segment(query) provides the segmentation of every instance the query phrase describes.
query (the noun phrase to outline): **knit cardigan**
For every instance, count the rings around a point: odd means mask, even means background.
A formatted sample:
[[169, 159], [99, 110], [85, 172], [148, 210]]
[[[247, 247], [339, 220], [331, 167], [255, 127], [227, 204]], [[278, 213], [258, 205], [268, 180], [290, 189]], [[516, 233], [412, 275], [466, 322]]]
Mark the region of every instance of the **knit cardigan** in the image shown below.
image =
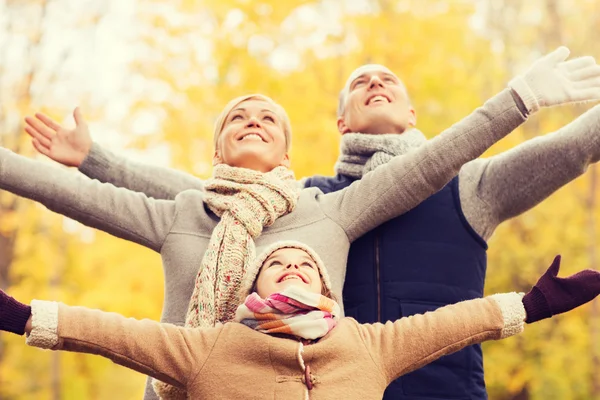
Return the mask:
[[[435, 311], [382, 324], [360, 324], [350, 318], [343, 318], [334, 329], [316, 343], [304, 346], [294, 339], [260, 333], [244, 325], [233, 322], [207, 329], [187, 328], [145, 320], [139, 321], [113, 313], [36, 300], [32, 302], [32, 330], [27, 339], [28, 344], [43, 348], [96, 354], [110, 359], [117, 363], [187, 390], [190, 399], [356, 399], [381, 399], [386, 386], [393, 380], [442, 356], [457, 351], [466, 346], [488, 340], [504, 338], [522, 331], [526, 315], [520, 294], [508, 293], [463, 302], [441, 308]], [[305, 383], [307, 365], [313, 388], [309, 392]]]

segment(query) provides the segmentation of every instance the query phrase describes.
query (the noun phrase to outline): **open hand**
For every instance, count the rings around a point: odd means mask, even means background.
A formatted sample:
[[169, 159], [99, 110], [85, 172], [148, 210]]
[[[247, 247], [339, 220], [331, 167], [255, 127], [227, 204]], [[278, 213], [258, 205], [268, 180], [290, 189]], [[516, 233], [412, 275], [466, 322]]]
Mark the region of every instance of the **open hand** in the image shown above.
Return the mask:
[[73, 113], [76, 125], [75, 129], [68, 129], [63, 127], [44, 114], [36, 113], [35, 117], [25, 117], [26, 125], [25, 130], [32, 138], [32, 143], [35, 149], [42, 154], [64, 165], [69, 166], [79, 167], [89, 152], [92, 145], [92, 139], [90, 135], [88, 127], [81, 114], [79, 107], [76, 107]]
[[589, 56], [576, 58], [566, 61], [570, 53], [569, 49], [562, 46], [534, 62], [528, 71], [512, 80], [509, 85], [521, 98], [530, 112], [534, 112], [543, 107], [548, 107], [576, 102], [596, 101], [600, 100], [600, 67], [596, 62], [594, 58]]
[[526, 294], [523, 298], [523, 302], [527, 315], [526, 323], [530, 323], [572, 310], [592, 300], [600, 294], [600, 272], [588, 269], [581, 271], [573, 275], [563, 278], [558, 277], [560, 266], [561, 257], [557, 256], [551, 265], [538, 281], [531, 291]]

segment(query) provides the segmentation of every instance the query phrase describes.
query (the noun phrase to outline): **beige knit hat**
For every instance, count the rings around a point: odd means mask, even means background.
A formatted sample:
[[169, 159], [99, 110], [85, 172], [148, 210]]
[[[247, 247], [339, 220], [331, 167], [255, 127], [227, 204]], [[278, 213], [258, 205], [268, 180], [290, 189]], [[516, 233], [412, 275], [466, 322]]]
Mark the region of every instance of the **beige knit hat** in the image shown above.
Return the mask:
[[305, 251], [315, 262], [319, 271], [324, 288], [331, 292], [332, 288], [330, 279], [325, 266], [322, 260], [316, 252], [308, 246], [300, 242], [294, 241], [278, 241], [269, 246], [249, 265], [242, 282], [239, 293], [240, 297], [240, 303], [242, 303], [245, 299], [253, 290], [258, 275], [264, 262], [271, 254], [280, 249], [287, 248], [293, 248]]

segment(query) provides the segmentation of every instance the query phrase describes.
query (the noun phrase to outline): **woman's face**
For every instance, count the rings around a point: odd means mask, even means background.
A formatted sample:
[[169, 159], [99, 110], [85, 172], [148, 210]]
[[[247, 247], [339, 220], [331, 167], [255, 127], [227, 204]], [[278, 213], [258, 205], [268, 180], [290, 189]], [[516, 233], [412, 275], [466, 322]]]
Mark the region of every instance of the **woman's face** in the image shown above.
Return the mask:
[[268, 172], [279, 166], [289, 167], [289, 158], [286, 148], [286, 139], [280, 118], [272, 104], [265, 101], [256, 99], [251, 99], [242, 102], [233, 108], [226, 117], [224, 125], [218, 139], [213, 164], [215, 165], [223, 163], [235, 167], [247, 168], [262, 172]]
[[301, 249], [291, 248], [282, 248], [272, 253], [265, 261], [262, 266], [256, 282], [256, 291], [261, 298], [265, 298], [274, 293], [280, 292], [287, 287], [292, 286], [299, 286], [311, 292], [321, 294], [322, 288], [322, 284], [320, 274], [316, 263], [311, 256]]

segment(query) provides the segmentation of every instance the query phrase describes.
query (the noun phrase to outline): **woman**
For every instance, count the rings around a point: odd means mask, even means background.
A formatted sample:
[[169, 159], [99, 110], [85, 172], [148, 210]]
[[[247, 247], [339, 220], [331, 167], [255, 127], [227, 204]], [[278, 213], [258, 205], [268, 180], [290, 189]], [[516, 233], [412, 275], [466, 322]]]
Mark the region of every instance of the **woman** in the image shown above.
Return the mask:
[[[574, 101], [573, 90], [586, 90], [593, 78], [565, 74], [561, 57], [556, 51], [535, 63], [525, 75], [466, 118], [409, 155], [396, 158], [341, 191], [325, 195], [315, 188], [298, 191], [292, 171], [288, 170], [291, 131], [285, 111], [270, 99], [260, 95], [245, 96], [231, 101], [220, 116], [215, 129], [215, 168], [213, 178], [205, 183], [205, 191], [190, 190], [181, 193], [172, 201], [156, 200], [141, 194], [87, 179], [64, 170], [15, 155], [0, 148], [0, 188], [40, 202], [55, 211], [91, 226], [149, 247], [161, 254], [165, 271], [165, 301], [161, 321], [182, 325], [206, 327], [233, 319], [237, 304], [236, 293], [249, 260], [254, 257], [255, 247], [263, 248], [281, 239], [295, 239], [307, 243], [325, 260], [332, 278], [331, 290], [337, 298], [341, 298], [348, 249], [351, 242], [376, 226], [412, 208], [441, 188], [456, 175], [462, 164], [476, 158], [495, 142], [524, 122], [527, 114], [521, 108], [529, 110]], [[579, 68], [581, 63], [577, 59], [566, 62]], [[539, 77], [556, 79], [550, 85]]]
[[249, 267], [240, 294], [245, 298], [237, 309], [235, 321], [209, 328], [191, 329], [145, 320], [140, 321], [101, 311], [36, 300], [29, 307], [0, 292], [0, 329], [20, 334], [28, 333], [27, 344], [48, 349], [74, 351], [101, 355], [129, 368], [148, 374], [187, 391], [190, 398], [291, 399], [372, 399], [381, 398], [387, 385], [398, 377], [470, 344], [507, 337], [523, 331], [524, 322], [530, 323], [570, 310], [595, 298], [600, 292], [600, 273], [588, 269], [567, 278], [558, 278], [559, 256], [528, 294], [523, 296], [515, 293], [500, 294], [450, 305], [428, 313], [381, 324], [360, 324], [351, 318], [340, 318], [340, 308], [329, 295], [331, 288], [326, 268], [318, 255], [306, 245], [296, 242], [278, 242], [268, 248]]

